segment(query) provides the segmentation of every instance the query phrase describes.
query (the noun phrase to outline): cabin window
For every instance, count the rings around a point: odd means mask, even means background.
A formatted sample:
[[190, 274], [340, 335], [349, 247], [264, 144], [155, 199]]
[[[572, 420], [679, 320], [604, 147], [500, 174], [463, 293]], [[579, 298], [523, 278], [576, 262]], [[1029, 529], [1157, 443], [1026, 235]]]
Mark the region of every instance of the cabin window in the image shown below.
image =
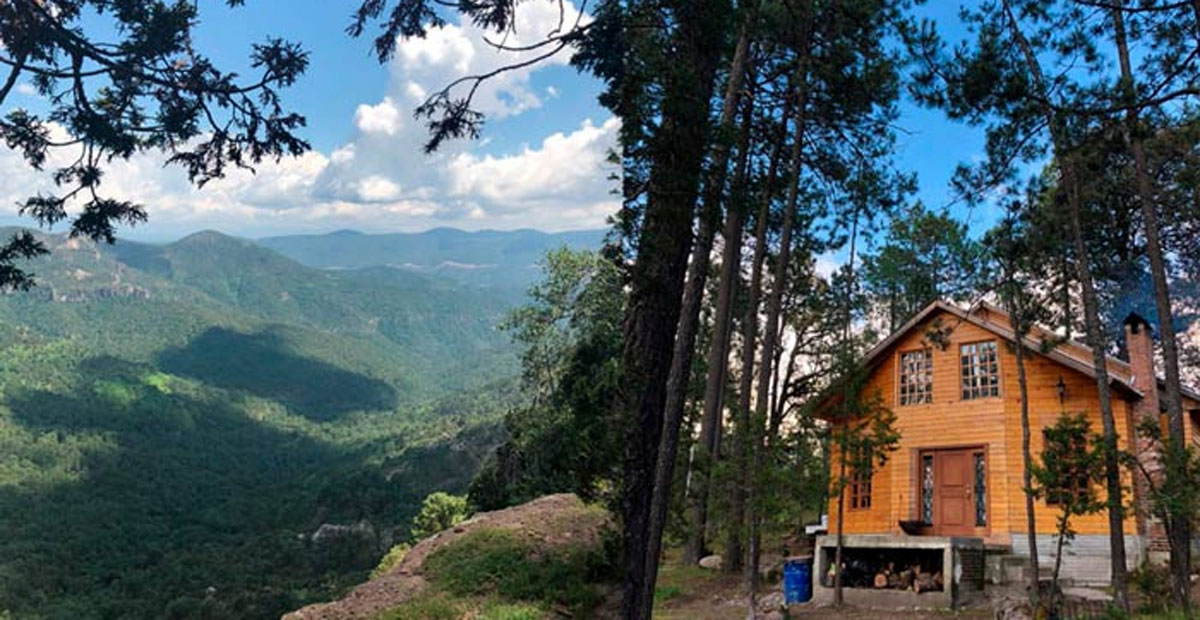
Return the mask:
[[[1046, 489], [1046, 504], [1051, 505], [1060, 505], [1067, 497], [1076, 499], [1078, 503], [1086, 503], [1091, 499], [1092, 489], [1092, 478], [1086, 470], [1081, 470], [1077, 472], [1065, 472], [1067, 482], [1062, 486]], [[1088, 449], [1086, 443], [1073, 443], [1070, 447], [1070, 451], [1082, 453]], [[1043, 430], [1043, 441], [1047, 431]]]
[[899, 399], [900, 405], [928, 404], [932, 402], [932, 348], [919, 349], [900, 353], [900, 386]]
[[964, 344], [960, 346], [961, 374], [962, 381], [961, 386], [962, 400], [992, 397], [1000, 396], [999, 370], [996, 341], [983, 342]]
[[851, 476], [850, 481], [850, 509], [855, 510], [870, 509], [872, 501], [872, 470], [869, 468], [865, 470], [855, 470]]
[[975, 526], [982, 527], [987, 526], [986, 468], [986, 464], [984, 452], [977, 452], [973, 454], [974, 466]]
[[922, 489], [921, 498], [922, 502], [921, 513], [921, 519], [924, 524], [931, 525], [933, 521], [934, 470], [934, 455], [925, 453], [922, 457]]

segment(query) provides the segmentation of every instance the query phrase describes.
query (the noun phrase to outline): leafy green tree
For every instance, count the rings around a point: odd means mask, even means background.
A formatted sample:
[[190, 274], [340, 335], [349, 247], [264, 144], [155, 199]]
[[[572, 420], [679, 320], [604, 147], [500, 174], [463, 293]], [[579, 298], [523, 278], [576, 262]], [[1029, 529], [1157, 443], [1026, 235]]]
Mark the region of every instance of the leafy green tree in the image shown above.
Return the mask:
[[884, 244], [865, 256], [862, 272], [863, 286], [877, 312], [886, 318], [888, 333], [893, 332], [932, 301], [948, 298], [957, 301], [963, 301], [977, 289], [976, 283], [981, 257], [980, 247], [968, 234], [966, 225], [944, 212], [935, 214], [919, 202], [893, 215]]
[[882, 467], [899, 446], [900, 434], [895, 425], [897, 416], [885, 404], [881, 394], [867, 389], [868, 374], [853, 357], [841, 357], [837, 364], [839, 375], [830, 392], [836, 400], [827, 414], [831, 420], [830, 434], [837, 457], [836, 475], [831, 476], [830, 493], [837, 498], [835, 566], [835, 605], [842, 605], [843, 542], [844, 516], [847, 490], [852, 483], [868, 484], [876, 466]]
[[[144, 206], [101, 194], [105, 163], [151, 149], [164, 150], [169, 164], [182, 166], [197, 186], [224, 175], [228, 167], [249, 168], [265, 159], [302, 154], [310, 145], [295, 133], [305, 125], [305, 118], [284, 108], [279, 90], [291, 85], [308, 67], [308, 54], [298, 45], [273, 37], [251, 47], [250, 62], [257, 75], [244, 81], [235, 73], [221, 70], [191, 44], [199, 5], [187, 2], [108, 0], [18, 0], [0, 4], [0, 76], [0, 106], [23, 75], [30, 77], [35, 88], [51, 103], [45, 118], [18, 107], [0, 119], [0, 138], [32, 167], [42, 169], [51, 150], [67, 150], [79, 154], [70, 164], [51, 172], [57, 191], [30, 197], [20, 205], [21, 212], [48, 226], [70, 218], [71, 235], [113, 242], [117, 224], [136, 224], [148, 218]], [[15, 236], [0, 248], [0, 287], [28, 288], [33, 282], [18, 262], [44, 253], [46, 249], [26, 232]], [[108, 23], [85, 26], [84, 15], [95, 14]], [[55, 124], [67, 130], [66, 139], [54, 136]], [[243, 0], [227, 0], [232, 7]]]
[[505, 416], [508, 438], [493, 452], [472, 483], [469, 495], [472, 503], [482, 509], [493, 509], [524, 502], [546, 493], [573, 492], [587, 499], [614, 500], [621, 432], [611, 421], [611, 395], [616, 382], [622, 339], [622, 323], [625, 300], [621, 273], [611, 261], [589, 250], [576, 252], [564, 248], [548, 253], [543, 266], [546, 278], [529, 290], [529, 303], [512, 312], [502, 325], [522, 348], [522, 402]]
[[1076, 535], [1072, 525], [1072, 518], [1099, 512], [1105, 509], [1107, 503], [1097, 498], [1095, 488], [1104, 476], [1105, 449], [1103, 438], [1093, 433], [1085, 413], [1063, 413], [1053, 426], [1045, 428], [1043, 433], [1044, 443], [1040, 464], [1032, 468], [1037, 491], [1048, 503], [1057, 506], [1055, 541], [1055, 561], [1047, 600], [1042, 600], [1051, 610], [1051, 617], [1055, 617], [1062, 602], [1058, 592], [1059, 577], [1064, 549]]
[[439, 491], [430, 494], [424, 500], [418, 514], [414, 517], [411, 531], [411, 535], [414, 540], [422, 540], [432, 535], [450, 528], [465, 520], [469, 515], [467, 497], [454, 495], [445, 492]]
[[[1046, 313], [1033, 285], [1044, 273], [1044, 253], [1035, 252], [1038, 247], [1029, 222], [1029, 211], [1020, 212], [1015, 204], [1011, 204], [1006, 218], [986, 235], [983, 244], [990, 269], [991, 289], [997, 293], [1003, 307], [1009, 315], [1015, 337], [1013, 348], [1016, 364], [1020, 404], [1022, 439], [1022, 485], [1025, 498], [1026, 522], [1030, 572], [1036, 579], [1040, 572], [1035, 506], [1037, 492], [1033, 484], [1034, 463], [1031, 450], [1031, 438], [1030, 405], [1028, 391], [1027, 361], [1031, 352], [1024, 339]], [[1031, 608], [1038, 609], [1040, 602], [1040, 589], [1034, 587], [1029, 589]]]

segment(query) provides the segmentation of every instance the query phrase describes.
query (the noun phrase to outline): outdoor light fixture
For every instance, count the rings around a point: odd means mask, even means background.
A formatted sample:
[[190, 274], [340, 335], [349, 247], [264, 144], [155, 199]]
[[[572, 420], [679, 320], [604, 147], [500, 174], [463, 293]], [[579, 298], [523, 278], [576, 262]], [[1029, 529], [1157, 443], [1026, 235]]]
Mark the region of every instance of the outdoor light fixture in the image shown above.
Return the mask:
[[1060, 375], [1056, 384], [1056, 390], [1061, 404], [1065, 404], [1066, 391], [1067, 387], [1061, 375]]

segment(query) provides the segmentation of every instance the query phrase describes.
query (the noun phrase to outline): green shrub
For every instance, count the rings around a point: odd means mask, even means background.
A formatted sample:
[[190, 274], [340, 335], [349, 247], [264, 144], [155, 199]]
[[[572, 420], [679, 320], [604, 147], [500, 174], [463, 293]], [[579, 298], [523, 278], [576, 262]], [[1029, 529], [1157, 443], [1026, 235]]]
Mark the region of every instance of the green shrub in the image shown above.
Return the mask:
[[419, 541], [434, 534], [450, 528], [466, 519], [469, 514], [466, 497], [453, 495], [440, 491], [432, 493], [424, 499], [420, 512], [413, 520], [412, 535], [414, 540]]
[[594, 584], [607, 580], [608, 566], [600, 553], [575, 549], [539, 552], [507, 530], [481, 529], [471, 533], [430, 555], [425, 562], [425, 571], [433, 583], [459, 596], [478, 596], [496, 594], [508, 600], [554, 602], [575, 609], [589, 609], [598, 604], [601, 594]]
[[406, 556], [411, 547], [407, 544], [404, 543], [394, 546], [382, 557], [375, 569], [374, 568], [369, 576], [373, 579], [379, 577], [389, 572], [401, 562]]
[[1145, 563], [1131, 574], [1131, 582], [1142, 603], [1139, 611], [1150, 613], [1166, 611], [1169, 607], [1171, 598], [1171, 582], [1169, 570], [1166, 566], [1158, 566]]

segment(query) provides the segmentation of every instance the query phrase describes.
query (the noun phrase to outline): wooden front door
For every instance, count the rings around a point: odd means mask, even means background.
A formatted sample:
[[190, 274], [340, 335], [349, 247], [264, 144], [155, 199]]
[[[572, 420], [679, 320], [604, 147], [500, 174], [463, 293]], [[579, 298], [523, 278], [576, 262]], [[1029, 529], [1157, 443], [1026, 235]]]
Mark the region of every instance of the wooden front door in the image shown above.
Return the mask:
[[986, 527], [986, 523], [979, 523], [977, 511], [977, 496], [976, 458], [984, 454], [980, 448], [930, 451], [922, 454], [923, 460], [932, 458], [932, 485], [922, 485], [932, 496], [932, 533], [936, 535], [953, 536], [976, 535], [980, 527]]

